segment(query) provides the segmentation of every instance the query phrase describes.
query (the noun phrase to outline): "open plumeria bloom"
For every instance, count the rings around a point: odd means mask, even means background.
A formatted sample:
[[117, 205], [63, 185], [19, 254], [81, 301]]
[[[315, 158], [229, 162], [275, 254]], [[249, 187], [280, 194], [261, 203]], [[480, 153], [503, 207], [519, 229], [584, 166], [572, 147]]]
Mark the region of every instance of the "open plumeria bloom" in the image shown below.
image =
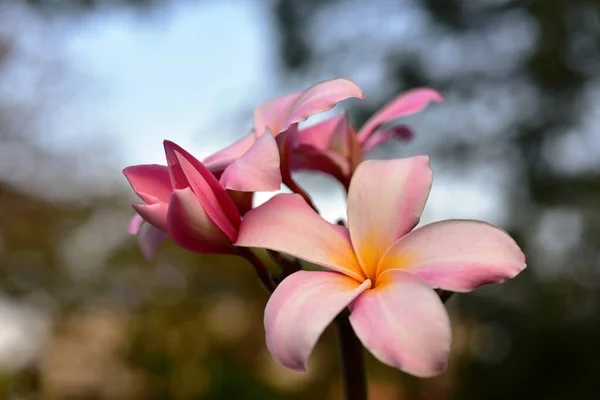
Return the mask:
[[357, 168], [350, 184], [347, 209], [348, 229], [328, 223], [312, 210], [299, 195], [280, 194], [245, 215], [239, 230], [237, 246], [265, 248], [287, 253], [324, 267], [327, 271], [299, 271], [284, 279], [268, 301], [264, 317], [267, 345], [273, 357], [284, 366], [299, 371], [305, 370], [307, 360], [322, 332], [344, 308], [349, 307], [351, 325], [363, 345], [383, 363], [420, 377], [428, 377], [441, 373], [445, 368], [450, 347], [451, 333], [448, 315], [434, 288], [465, 293], [485, 284], [498, 283], [513, 277], [525, 268], [525, 256], [512, 238], [505, 232], [484, 222], [464, 220], [450, 220], [429, 224], [413, 230], [418, 222], [431, 187], [433, 175], [426, 155], [406, 159], [362, 162]]
[[409, 140], [412, 136], [411, 130], [405, 126], [386, 126], [393, 120], [420, 112], [432, 102], [440, 102], [444, 99], [437, 91], [427, 88], [420, 88], [411, 90], [400, 95], [388, 103], [378, 112], [371, 117], [358, 132], [351, 126], [347, 112], [334, 116], [314, 125], [299, 131], [293, 140], [292, 150], [290, 160], [292, 170], [311, 170], [320, 171], [330, 175], [339, 181], [348, 189], [352, 175], [364, 156], [370, 152], [376, 147], [392, 139]]

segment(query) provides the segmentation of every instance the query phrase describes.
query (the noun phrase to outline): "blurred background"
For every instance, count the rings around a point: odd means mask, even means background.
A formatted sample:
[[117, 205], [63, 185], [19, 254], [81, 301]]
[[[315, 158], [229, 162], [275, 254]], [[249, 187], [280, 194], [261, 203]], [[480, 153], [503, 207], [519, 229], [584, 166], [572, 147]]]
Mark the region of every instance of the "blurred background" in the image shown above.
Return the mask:
[[[344, 102], [357, 126], [400, 91], [426, 85], [440, 90], [447, 100], [405, 120], [417, 133], [409, 143], [391, 143], [371, 154], [378, 159], [430, 153], [436, 177], [423, 222], [449, 218], [479, 218], [506, 228], [526, 251], [529, 268], [514, 281], [452, 298], [447, 304], [453, 323], [454, 343], [448, 371], [435, 379], [419, 380], [384, 366], [367, 355], [371, 399], [590, 399], [600, 391], [600, 120], [600, 0], [223, 0], [219, 1], [167, 0], [2, 0], [0, 4], [0, 387], [1, 399], [341, 399], [341, 390], [334, 332], [327, 330], [311, 359], [308, 374], [291, 373], [272, 362], [263, 343], [262, 312], [267, 299], [248, 265], [224, 257], [198, 257], [166, 244], [152, 262], [145, 261], [126, 227], [135, 198], [120, 171], [129, 164], [163, 163], [161, 139], [170, 138], [201, 158], [244, 135], [252, 124], [252, 110], [261, 100], [304, 88], [318, 80], [341, 76], [353, 79], [364, 89], [366, 100]], [[344, 215], [343, 190], [324, 176], [300, 175], [329, 220]]]

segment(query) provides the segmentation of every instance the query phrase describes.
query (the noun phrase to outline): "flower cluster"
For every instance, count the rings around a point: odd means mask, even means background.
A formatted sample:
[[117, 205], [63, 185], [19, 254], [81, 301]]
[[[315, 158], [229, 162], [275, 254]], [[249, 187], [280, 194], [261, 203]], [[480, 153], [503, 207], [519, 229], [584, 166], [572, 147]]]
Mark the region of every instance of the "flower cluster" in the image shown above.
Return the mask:
[[[392, 139], [406, 140], [413, 136], [409, 128], [390, 124], [397, 118], [422, 111], [430, 102], [441, 102], [442, 96], [432, 89], [416, 89], [400, 95], [377, 113], [358, 131], [351, 126], [347, 112], [334, 116], [307, 128], [299, 129], [298, 123], [349, 98], [364, 98], [357, 84], [345, 79], [334, 79], [318, 83], [305, 90], [265, 102], [256, 108], [253, 127], [246, 136], [201, 162], [175, 143], [165, 140], [166, 165], [137, 165], [126, 168], [124, 172], [132, 187], [145, 204], [133, 204], [137, 214], [130, 223], [129, 232], [137, 235], [142, 251], [150, 258], [164, 238], [170, 238], [180, 247], [197, 253], [234, 254], [246, 257], [253, 263], [266, 287], [273, 291], [265, 310], [264, 324], [268, 349], [280, 364], [298, 371], [305, 370], [307, 359], [323, 331], [339, 313], [348, 307], [351, 326], [362, 343], [381, 362], [417, 376], [432, 376], [444, 371], [451, 342], [450, 322], [442, 301], [434, 289], [456, 292], [468, 292], [482, 285], [502, 282], [516, 275], [525, 268], [525, 255], [507, 233], [482, 221], [450, 220], [425, 225], [416, 229], [431, 187], [433, 176], [427, 156], [390, 160], [362, 160], [373, 148]], [[292, 173], [299, 170], [321, 171], [338, 180], [347, 189], [347, 226], [331, 224], [319, 216], [307, 193], [294, 182]], [[275, 254], [282, 253], [321, 266], [324, 270], [287, 270], [279, 280], [270, 276], [253, 255], [252, 248], [267, 249]], [[252, 209], [252, 194], [256, 191], [277, 191], [283, 183], [296, 194], [278, 194], [260, 206]]]

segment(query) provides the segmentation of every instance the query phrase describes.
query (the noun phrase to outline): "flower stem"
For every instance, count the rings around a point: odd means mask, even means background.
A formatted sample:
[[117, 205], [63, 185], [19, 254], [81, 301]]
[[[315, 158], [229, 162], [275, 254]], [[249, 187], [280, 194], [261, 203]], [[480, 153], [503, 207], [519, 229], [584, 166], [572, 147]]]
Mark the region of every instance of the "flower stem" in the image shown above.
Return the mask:
[[341, 362], [343, 387], [345, 400], [367, 400], [367, 382], [365, 370], [362, 345], [351, 326], [348, 318], [349, 314], [346, 310], [336, 317], [335, 322], [338, 334], [339, 346]]
[[262, 285], [268, 293], [272, 293], [276, 289], [276, 284], [264, 263], [248, 248], [239, 247], [237, 250], [237, 254], [242, 257], [243, 257], [252, 264]]

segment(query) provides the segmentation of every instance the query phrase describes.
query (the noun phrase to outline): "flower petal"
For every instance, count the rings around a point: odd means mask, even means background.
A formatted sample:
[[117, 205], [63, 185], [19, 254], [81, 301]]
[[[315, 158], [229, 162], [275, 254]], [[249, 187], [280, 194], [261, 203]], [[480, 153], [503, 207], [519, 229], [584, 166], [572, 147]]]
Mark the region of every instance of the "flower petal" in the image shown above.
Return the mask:
[[143, 222], [144, 222], [143, 218], [138, 214], [136, 213], [130, 220], [128, 224], [128, 228], [127, 229], [129, 234], [133, 235], [137, 235]]
[[439, 102], [443, 101], [442, 95], [438, 92], [429, 88], [419, 88], [403, 93], [388, 103], [378, 112], [370, 118], [360, 130], [358, 134], [359, 142], [364, 143], [370, 137], [372, 133], [379, 129], [382, 125], [394, 119], [420, 112], [431, 102]]
[[[344, 158], [349, 161], [350, 174], [351, 176], [358, 166], [362, 161], [362, 150], [360, 142], [358, 140], [355, 129], [349, 125], [346, 125], [343, 129], [336, 131], [336, 134], [332, 138], [330, 145], [331, 149], [339, 153], [344, 155]], [[341, 137], [343, 134], [343, 140]]]
[[123, 172], [133, 189], [144, 202], [151, 204], [162, 202], [168, 203], [172, 192], [172, 188], [170, 182], [168, 168], [165, 166], [154, 164], [148, 165], [136, 165], [125, 168]]
[[299, 171], [304, 170], [315, 171], [319, 171], [330, 175], [339, 181], [346, 185], [350, 171], [350, 163], [340, 155], [331, 151], [318, 149], [311, 146], [306, 145], [293, 149], [290, 159], [290, 167], [292, 171]]
[[282, 182], [289, 183], [292, 178], [291, 175], [290, 161], [292, 154], [293, 137], [297, 134], [298, 130], [298, 124], [293, 124], [286, 130], [277, 135], [275, 139], [279, 149], [280, 155], [280, 170], [282, 178]]
[[243, 155], [256, 141], [256, 136], [253, 131], [250, 133], [221, 150], [205, 158], [202, 162], [213, 174], [218, 175], [230, 164]]
[[318, 83], [305, 90], [294, 102], [291, 107], [288, 119], [286, 124], [291, 124], [303, 121], [315, 114], [323, 112], [332, 108], [338, 103], [349, 98], [355, 97], [361, 99], [365, 98], [362, 91], [358, 85], [350, 80], [341, 78], [323, 81]]
[[294, 138], [294, 147], [309, 146], [323, 150], [325, 150], [329, 148], [332, 137], [336, 131], [336, 127], [345, 119], [349, 117], [346, 112], [326, 119], [323, 121], [298, 131]]
[[187, 250], [200, 253], [209, 253], [213, 254], [226, 253], [231, 253], [233, 249], [231, 240], [214, 222], [209, 216], [191, 188], [174, 190], [169, 207], [167, 219], [169, 232], [174, 242], [179, 246]]
[[223, 173], [220, 180], [221, 184], [227, 189], [250, 192], [257, 191], [275, 191], [280, 189], [282, 181], [280, 169], [280, 165], [279, 148], [273, 136], [268, 132], [259, 138], [255, 142], [246, 153], [228, 166]]
[[138, 244], [143, 255], [146, 260], [150, 260], [153, 258], [161, 243], [169, 237], [168, 233], [153, 226], [148, 223], [142, 223], [137, 234]]
[[330, 138], [329, 149], [347, 158], [351, 156], [353, 141], [355, 141], [357, 146], [359, 145], [356, 139], [356, 133], [350, 125], [348, 114], [344, 113], [346, 117], [339, 120], [338, 124], [335, 126], [334, 131]]
[[323, 219], [297, 194], [278, 194], [260, 206], [247, 213], [242, 222], [236, 246], [264, 248], [284, 252], [313, 263], [327, 267], [361, 281], [364, 279], [351, 245], [347, 232], [343, 227], [331, 224]]
[[165, 141], [164, 145], [172, 181], [174, 189], [184, 189], [190, 186], [201, 204], [203, 208], [210, 218], [224, 232], [233, 240], [235, 241], [236, 231], [240, 221], [240, 217], [236, 207], [232, 200], [228, 195], [225, 190], [212, 174], [203, 164], [182, 148], [174, 143], [169, 141]]
[[438, 295], [419, 277], [404, 271], [390, 270], [378, 277], [375, 288], [364, 292], [351, 304], [350, 322], [361, 342], [373, 355], [383, 363], [419, 377], [429, 377], [439, 374], [445, 370], [451, 342], [451, 329], [448, 315]]
[[408, 127], [403, 125], [393, 126], [389, 128], [385, 129], [381, 129], [377, 130], [371, 134], [369, 138], [362, 144], [362, 154], [367, 154], [375, 148], [384, 143], [390, 140], [395, 139], [399, 140], [406, 141], [410, 140], [413, 136], [412, 130]]
[[339, 102], [352, 97], [364, 98], [361, 89], [353, 82], [347, 79], [339, 78], [320, 82], [303, 91], [265, 102], [258, 107], [255, 112], [255, 129], [258, 136], [262, 135], [268, 126], [274, 135], [286, 130], [292, 124], [303, 121], [311, 116], [333, 108]]
[[366, 275], [372, 279], [374, 278], [378, 262], [385, 252], [395, 241], [409, 232], [417, 225], [431, 187], [433, 174], [427, 156], [418, 156], [413, 158], [390, 160], [371, 160], [362, 162], [356, 170], [351, 182], [348, 197], [348, 225], [353, 246]]
[[297, 92], [263, 102], [255, 109], [254, 116], [254, 129], [257, 136], [263, 135], [267, 129], [271, 131], [274, 136], [288, 128], [282, 129], [289, 114], [289, 110], [293, 103], [301, 96], [302, 92]]
[[266, 306], [264, 321], [267, 347], [275, 360], [285, 367], [298, 371], [306, 371], [306, 363], [321, 334], [337, 315], [354, 299], [371, 286], [371, 282], [367, 280], [361, 284], [355, 280], [344, 275], [335, 272], [313, 271], [299, 271], [284, 279], [271, 296]]
[[132, 206], [137, 213], [147, 222], [156, 227], [162, 230], [167, 231], [167, 215], [168, 203], [156, 203], [151, 205], [141, 204], [132, 204]]
[[463, 220], [449, 220], [426, 225], [415, 230], [397, 241], [384, 256], [378, 268], [379, 272], [391, 269], [405, 269], [419, 276], [432, 287], [459, 292], [468, 292], [484, 284], [499, 283], [514, 277], [526, 267], [525, 256], [514, 240], [504, 231], [484, 222]]

